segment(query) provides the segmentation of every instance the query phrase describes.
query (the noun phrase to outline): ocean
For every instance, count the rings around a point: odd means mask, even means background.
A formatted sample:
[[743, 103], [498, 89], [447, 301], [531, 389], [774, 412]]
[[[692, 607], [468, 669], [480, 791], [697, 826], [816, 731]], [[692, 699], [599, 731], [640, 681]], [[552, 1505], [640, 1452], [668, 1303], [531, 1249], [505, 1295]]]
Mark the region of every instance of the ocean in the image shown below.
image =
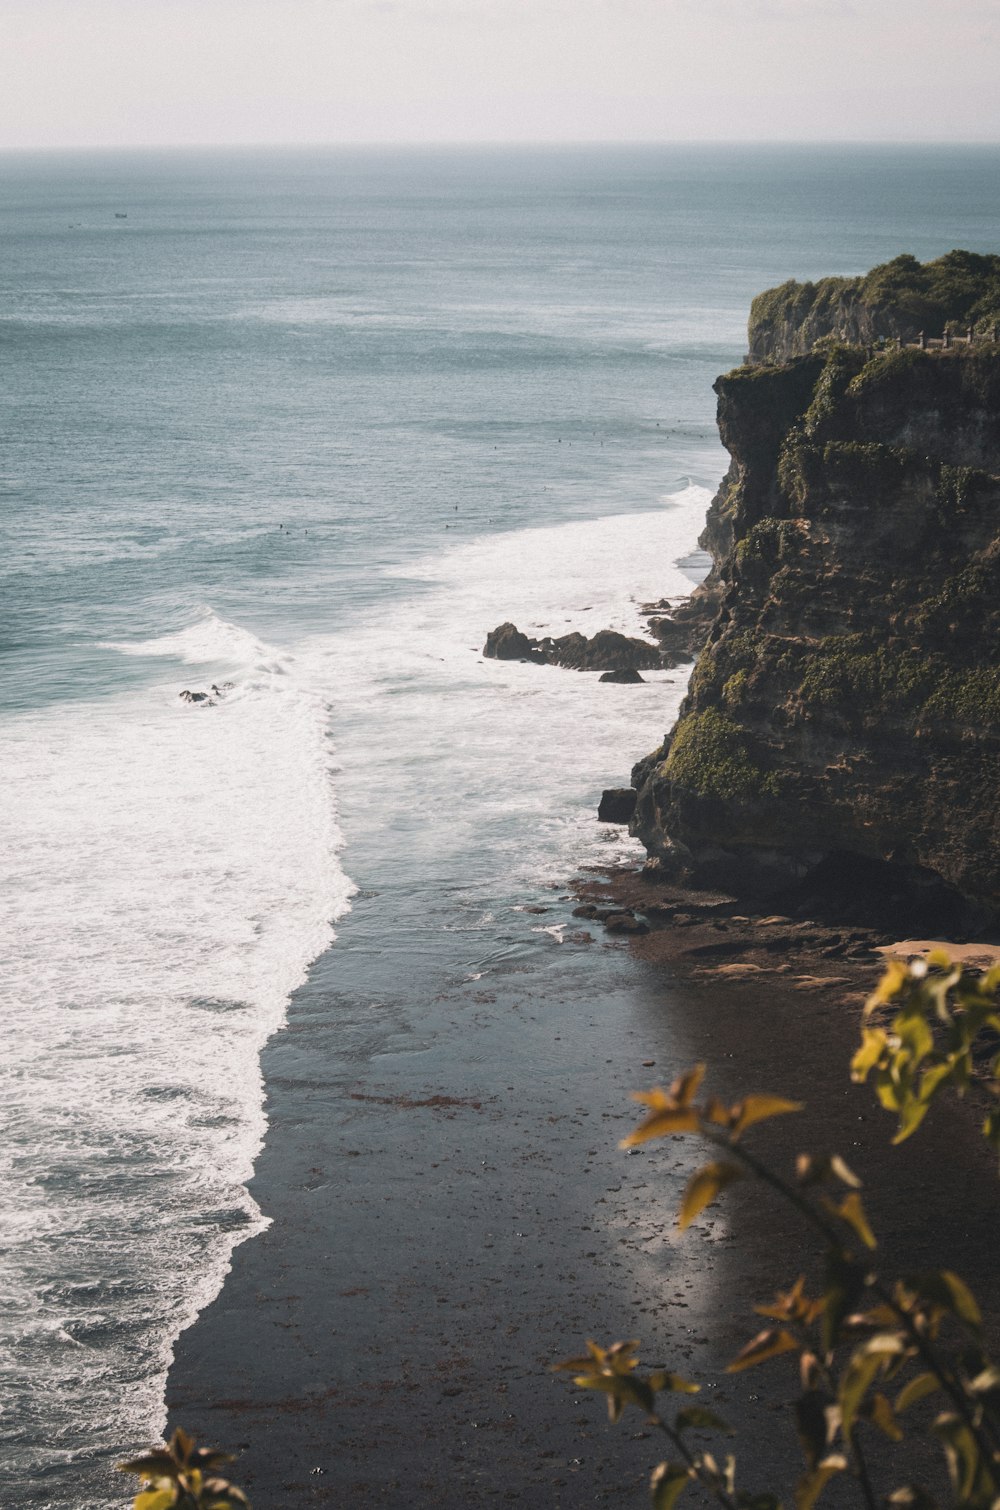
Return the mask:
[[346, 149], [13, 154], [0, 157], [2, 444], [0, 451], [0, 746], [4, 939], [0, 1121], [0, 1499], [5, 1506], [107, 1507], [126, 1498], [109, 1488], [108, 1465], [162, 1430], [164, 1382], [176, 1336], [220, 1290], [234, 1248], [263, 1227], [246, 1183], [267, 1130], [259, 1054], [313, 967], [348, 983], [374, 1023], [394, 1010], [363, 953], [338, 955], [338, 922], [364, 899], [368, 939], [390, 930], [446, 979], [483, 978], [561, 940], [562, 927], [535, 913], [579, 866], [637, 854], [624, 832], [595, 823], [596, 802], [671, 726], [687, 671], [653, 673], [645, 687], [603, 686], [594, 675], [482, 659], [486, 631], [508, 618], [531, 634], [642, 628], [641, 604], [686, 593], [705, 570], [695, 542], [726, 461], [715, 431], [713, 378], [741, 360], [752, 294], [787, 278], [859, 272], [904, 250], [926, 259], [955, 247], [1000, 251], [1000, 151], [989, 149], [647, 147]]

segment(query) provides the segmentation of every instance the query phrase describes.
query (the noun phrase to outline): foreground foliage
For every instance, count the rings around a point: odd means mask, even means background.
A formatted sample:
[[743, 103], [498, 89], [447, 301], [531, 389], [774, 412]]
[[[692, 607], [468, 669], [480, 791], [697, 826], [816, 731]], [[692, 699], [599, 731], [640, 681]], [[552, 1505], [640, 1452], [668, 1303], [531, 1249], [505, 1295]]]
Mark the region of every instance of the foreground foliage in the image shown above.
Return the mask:
[[[953, 1504], [963, 1510], [1000, 1510], [1000, 1371], [984, 1350], [981, 1310], [965, 1283], [949, 1269], [884, 1276], [874, 1260], [878, 1244], [862, 1202], [861, 1183], [839, 1154], [800, 1154], [792, 1178], [784, 1179], [746, 1146], [745, 1135], [762, 1121], [801, 1110], [800, 1104], [777, 1096], [749, 1095], [732, 1106], [700, 1095], [705, 1067], [697, 1064], [668, 1087], [636, 1095], [648, 1114], [622, 1146], [631, 1147], [668, 1135], [693, 1134], [710, 1147], [713, 1157], [690, 1177], [678, 1218], [682, 1231], [731, 1184], [751, 1179], [761, 1182], [798, 1213], [823, 1250], [822, 1278], [811, 1294], [803, 1274], [756, 1311], [767, 1323], [728, 1366], [737, 1373], [787, 1353], [797, 1358], [801, 1389], [793, 1409], [804, 1468], [793, 1489], [795, 1510], [811, 1510], [831, 1480], [851, 1478], [869, 1510], [883, 1497], [894, 1510], [934, 1510], [936, 1502], [924, 1486], [901, 1477], [880, 1446], [931, 1433], [946, 1461]], [[981, 1075], [995, 1099], [1000, 1096], [1000, 967], [978, 977], [938, 953], [909, 966], [894, 960], [866, 1006], [861, 1045], [852, 1063], [852, 1079], [872, 1081], [881, 1104], [897, 1117], [896, 1143], [915, 1133], [933, 1102], [949, 1088], [964, 1095], [985, 1052], [990, 1058]], [[729, 1430], [717, 1412], [689, 1401], [700, 1387], [668, 1369], [642, 1374], [635, 1341], [604, 1347], [590, 1341], [586, 1353], [556, 1366], [573, 1373], [576, 1385], [606, 1394], [610, 1419], [617, 1422], [627, 1405], [639, 1408], [671, 1444], [671, 1456], [653, 1472], [651, 1491], [654, 1510], [670, 1510], [686, 1487], [698, 1486], [727, 1510], [779, 1510], [779, 1495], [739, 1489], [735, 1456], [719, 1458], [692, 1443], [692, 1433]], [[1000, 1151], [1000, 1103], [986, 1114], [983, 1135]], [[934, 1402], [931, 1423], [913, 1428], [911, 1412], [923, 1401]], [[873, 1483], [873, 1464], [879, 1480], [893, 1476], [889, 1492], [881, 1497]]]
[[195, 1439], [178, 1428], [167, 1442], [134, 1459], [118, 1465], [120, 1471], [140, 1476], [143, 1486], [134, 1499], [133, 1510], [250, 1510], [249, 1502], [243, 1492], [220, 1476], [217, 1470], [232, 1460], [229, 1454], [195, 1446]]

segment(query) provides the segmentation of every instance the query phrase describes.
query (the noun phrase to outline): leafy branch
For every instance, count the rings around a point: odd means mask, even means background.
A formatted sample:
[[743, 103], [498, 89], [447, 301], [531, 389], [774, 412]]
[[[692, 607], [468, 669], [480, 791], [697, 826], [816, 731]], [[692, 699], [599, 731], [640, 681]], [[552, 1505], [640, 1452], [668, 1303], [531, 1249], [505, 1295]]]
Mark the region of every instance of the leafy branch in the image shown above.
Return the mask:
[[137, 1475], [142, 1481], [142, 1487], [134, 1499], [133, 1510], [250, 1510], [249, 1502], [242, 1491], [218, 1475], [218, 1469], [232, 1460], [230, 1455], [196, 1446], [194, 1438], [178, 1428], [167, 1442], [136, 1458], [118, 1465], [119, 1471]]
[[[860, 1181], [839, 1154], [799, 1155], [793, 1180], [787, 1180], [745, 1145], [745, 1134], [763, 1121], [802, 1110], [801, 1104], [774, 1095], [749, 1095], [731, 1106], [714, 1097], [699, 1099], [706, 1066], [697, 1064], [670, 1085], [635, 1095], [647, 1114], [622, 1145], [631, 1148], [665, 1136], [695, 1134], [714, 1155], [690, 1177], [677, 1214], [682, 1231], [731, 1186], [746, 1179], [761, 1182], [803, 1218], [823, 1246], [823, 1278], [817, 1293], [809, 1295], [803, 1274], [756, 1312], [768, 1321], [727, 1367], [736, 1373], [786, 1354], [797, 1357], [801, 1389], [793, 1410], [805, 1466], [792, 1492], [796, 1510], [811, 1510], [829, 1482], [844, 1474], [853, 1479], [867, 1510], [877, 1507], [867, 1453], [880, 1442], [903, 1443], [915, 1434], [905, 1417], [919, 1403], [937, 1395], [939, 1409], [929, 1429], [944, 1453], [957, 1510], [1000, 1510], [1000, 1371], [984, 1351], [980, 1308], [965, 1283], [948, 1268], [886, 1279], [875, 1268], [876, 1239], [863, 1204]], [[898, 1117], [897, 1143], [916, 1131], [934, 1100], [950, 1088], [964, 1095], [976, 1074], [976, 1057], [984, 1045], [992, 1054], [1000, 1027], [1000, 967], [979, 978], [939, 953], [911, 966], [894, 961], [866, 1006], [861, 1045], [851, 1067], [856, 1081], [872, 1077], [881, 1103]], [[695, 1392], [697, 1386], [666, 1370], [639, 1374], [636, 1341], [605, 1348], [589, 1342], [587, 1354], [556, 1366], [573, 1372], [576, 1385], [604, 1392], [614, 1422], [628, 1405], [639, 1407], [670, 1440], [675, 1456], [656, 1467], [650, 1489], [655, 1510], [671, 1510], [684, 1488], [697, 1483], [727, 1510], [779, 1510], [777, 1495], [750, 1495], [736, 1486], [736, 1460], [729, 1454], [722, 1469], [711, 1454], [691, 1448], [687, 1432], [729, 1429], [714, 1412], [684, 1405], [667, 1420], [659, 1396]], [[921, 1486], [902, 1482], [887, 1497], [892, 1510], [934, 1510], [934, 1500]], [[991, 1146], [1000, 1149], [1000, 1107], [991, 1107], [982, 1129]], [[989, 1090], [1000, 1091], [1000, 1055], [991, 1060]], [[871, 1023], [874, 1014], [895, 1012], [887, 1026]]]

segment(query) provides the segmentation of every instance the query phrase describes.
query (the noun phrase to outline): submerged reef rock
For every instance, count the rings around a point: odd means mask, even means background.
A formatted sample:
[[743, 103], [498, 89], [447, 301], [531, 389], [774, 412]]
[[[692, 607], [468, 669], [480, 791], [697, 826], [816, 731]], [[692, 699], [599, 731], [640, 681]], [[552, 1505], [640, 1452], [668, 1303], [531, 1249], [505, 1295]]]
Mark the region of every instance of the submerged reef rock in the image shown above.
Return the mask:
[[178, 695], [181, 700], [188, 703], [206, 707], [212, 707], [216, 705], [216, 700], [223, 697], [235, 687], [233, 681], [226, 681], [219, 684], [212, 683], [211, 692], [195, 691], [184, 689]]
[[[1000, 259], [954, 253], [924, 267], [905, 257], [860, 279], [784, 286], [754, 300], [749, 362], [717, 381], [719, 431], [732, 459], [702, 536], [716, 567], [691, 600], [715, 616], [673, 733], [632, 771], [638, 798], [631, 828], [658, 863], [696, 881], [758, 895], [778, 894], [792, 883], [888, 891], [902, 899], [923, 898], [942, 925], [969, 926], [1000, 918], [1000, 347], [989, 314], [1000, 307]], [[926, 342], [933, 298], [949, 319], [960, 305], [970, 327], [960, 340], [938, 327], [932, 350]], [[919, 342], [873, 350], [867, 340], [885, 329], [909, 336], [901, 311], [925, 333]]]
[[624, 671], [656, 668], [676, 663], [649, 642], [625, 636], [615, 631], [602, 630], [589, 639], [578, 631], [556, 638], [532, 639], [522, 633], [512, 623], [506, 622], [489, 633], [482, 653], [486, 658], [529, 660], [538, 664], [551, 664], [577, 670]]

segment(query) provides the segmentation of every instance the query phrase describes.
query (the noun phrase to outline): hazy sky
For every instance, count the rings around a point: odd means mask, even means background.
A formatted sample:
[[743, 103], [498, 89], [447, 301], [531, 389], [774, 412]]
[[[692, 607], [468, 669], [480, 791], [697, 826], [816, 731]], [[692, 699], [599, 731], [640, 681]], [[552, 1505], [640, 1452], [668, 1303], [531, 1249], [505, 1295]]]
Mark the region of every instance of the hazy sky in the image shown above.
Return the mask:
[[118, 144], [480, 140], [1000, 140], [1000, 0], [0, 0], [0, 147]]

